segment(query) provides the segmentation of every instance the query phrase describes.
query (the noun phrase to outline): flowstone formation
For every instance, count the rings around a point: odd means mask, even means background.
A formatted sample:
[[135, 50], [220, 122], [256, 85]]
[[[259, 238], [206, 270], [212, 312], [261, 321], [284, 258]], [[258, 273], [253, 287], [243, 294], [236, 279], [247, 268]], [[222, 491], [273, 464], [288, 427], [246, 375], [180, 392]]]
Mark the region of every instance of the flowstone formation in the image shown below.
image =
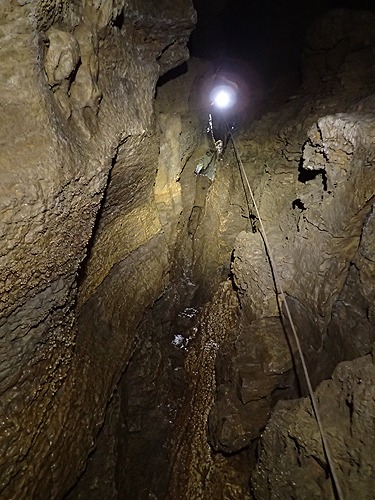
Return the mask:
[[[118, 498], [223, 499], [303, 497], [305, 484], [311, 498], [331, 498], [332, 492], [315, 424], [307, 400], [279, 401], [307, 395], [298, 357], [276, 298], [272, 274], [253, 207], [248, 202], [230, 142], [222, 160], [217, 160], [215, 176], [195, 175], [200, 159], [213, 147], [205, 132], [208, 110], [199, 97], [217, 73], [211, 64], [193, 60], [179, 67], [179, 77], [161, 76], [188, 58], [186, 45], [196, 14], [189, 0], [130, 0], [78, 2], [30, 0], [1, 4], [1, 100], [2, 104], [0, 176], [1, 283], [0, 440], [0, 496], [12, 498]], [[303, 88], [255, 122], [253, 109], [248, 108], [234, 137], [261, 214], [287, 300], [300, 336], [315, 388], [337, 367], [331, 381], [320, 385], [319, 396], [329, 435], [337, 435], [332, 450], [346, 492], [363, 497], [373, 489], [373, 447], [359, 445], [371, 425], [373, 404], [374, 284], [374, 143], [375, 129], [373, 13], [335, 11], [319, 22], [307, 37]], [[249, 83], [250, 104], [260, 92]], [[294, 475], [285, 476], [289, 461]], [[256, 465], [258, 439], [260, 459]]]
[[[162, 291], [168, 269], [167, 246], [150, 192], [154, 183], [158, 149], [153, 122], [153, 100], [157, 78], [188, 57], [186, 43], [195, 22], [195, 12], [189, 0], [169, 2], [111, 0], [82, 2], [25, 0], [1, 2], [0, 13], [1, 88], [0, 229], [1, 282], [0, 447], [0, 496], [6, 498], [61, 498], [77, 479], [93, 446], [115, 386], [131, 354], [135, 329], [145, 309]], [[105, 286], [111, 290], [110, 305], [104, 310], [92, 298]], [[106, 219], [105, 230], [98, 227], [97, 218]], [[103, 195], [112, 205], [108, 208], [102, 204]], [[91, 328], [94, 314], [97, 318], [97, 328]], [[81, 295], [77, 301], [77, 283], [81, 285]], [[110, 178], [116, 187], [107, 188]], [[90, 263], [83, 262], [89, 252]], [[125, 307], [119, 311], [118, 300]], [[80, 325], [76, 320], [81, 310]]]

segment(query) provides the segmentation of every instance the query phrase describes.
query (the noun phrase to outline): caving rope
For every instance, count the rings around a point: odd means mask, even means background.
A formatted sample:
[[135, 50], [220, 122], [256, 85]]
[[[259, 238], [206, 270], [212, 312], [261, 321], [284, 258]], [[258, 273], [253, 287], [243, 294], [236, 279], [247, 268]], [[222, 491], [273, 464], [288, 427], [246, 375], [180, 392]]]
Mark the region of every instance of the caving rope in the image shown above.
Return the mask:
[[213, 114], [209, 113], [208, 118], [208, 122], [207, 133], [209, 133], [212, 139], [213, 145], [217, 153], [218, 159], [222, 159], [223, 154], [224, 150], [224, 141], [220, 139], [218, 140], [215, 139], [213, 129], [213, 120], [212, 115]]
[[[262, 220], [247, 176], [240, 156], [231, 131], [226, 121], [224, 115], [223, 117], [229, 137], [232, 143], [234, 152], [241, 174], [242, 180], [245, 180], [246, 186], [255, 210], [259, 223], [259, 231], [263, 240], [270, 265], [274, 277], [277, 299], [279, 300], [277, 292], [278, 291], [283, 302], [300, 358], [304, 374], [308, 389], [313, 412], [315, 416], [321, 437], [323, 450], [326, 457], [330, 472], [334, 493], [338, 500], [344, 500], [344, 496], [336, 473], [335, 466], [332, 459], [325, 431], [324, 430], [313, 389], [298, 335], [290, 311], [275, 263]], [[245, 195], [246, 189], [244, 184]]]

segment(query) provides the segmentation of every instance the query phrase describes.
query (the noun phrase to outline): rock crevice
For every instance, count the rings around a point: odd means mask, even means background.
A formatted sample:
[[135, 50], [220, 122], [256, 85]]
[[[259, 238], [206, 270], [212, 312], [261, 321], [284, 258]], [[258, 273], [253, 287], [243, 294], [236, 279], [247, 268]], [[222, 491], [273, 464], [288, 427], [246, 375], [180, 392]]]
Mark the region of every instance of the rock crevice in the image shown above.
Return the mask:
[[[307, 395], [300, 364], [275, 288], [274, 280], [254, 209], [248, 202], [231, 142], [215, 165], [215, 174], [196, 171], [200, 159], [215, 146], [206, 131], [209, 107], [201, 103], [216, 76], [214, 65], [193, 59], [178, 69], [174, 80], [168, 72], [188, 59], [186, 44], [197, 17], [190, 0], [123, 0], [74, 2], [29, 0], [2, 3], [0, 34], [0, 103], [2, 108], [0, 174], [0, 396], [0, 495], [9, 498], [94, 498], [260, 498], [332, 498], [318, 431], [307, 399], [289, 400]], [[365, 64], [373, 48], [374, 14], [338, 11], [323, 19], [308, 36], [303, 87], [298, 93], [255, 121], [242, 112], [242, 123], [234, 137], [264, 223], [282, 285], [297, 328], [346, 493], [367, 498], [374, 487], [372, 471], [375, 459], [368, 433], [373, 415], [373, 347], [375, 339], [374, 278], [374, 160], [375, 114], [373, 65]], [[260, 460], [255, 464], [258, 441]]]

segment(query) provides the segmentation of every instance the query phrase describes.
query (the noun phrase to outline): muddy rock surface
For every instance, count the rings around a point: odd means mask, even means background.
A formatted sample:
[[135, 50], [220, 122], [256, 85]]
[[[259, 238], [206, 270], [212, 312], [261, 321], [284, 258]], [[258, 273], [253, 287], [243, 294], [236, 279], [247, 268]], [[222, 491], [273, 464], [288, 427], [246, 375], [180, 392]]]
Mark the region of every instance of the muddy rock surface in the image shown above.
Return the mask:
[[[249, 85], [248, 102], [233, 133], [237, 154], [230, 139], [224, 153], [204, 176], [196, 171], [205, 155], [216, 153], [211, 133], [207, 133], [209, 105], [204, 98], [217, 73], [213, 63], [188, 58], [186, 44], [197, 17], [190, 0], [76, 2], [33, 0], [1, 3], [0, 75], [2, 119], [0, 125], [0, 353], [0, 498], [90, 498], [169, 499], [332, 498], [332, 491], [296, 348], [284, 313], [286, 300], [295, 322], [346, 495], [368, 498], [373, 488], [373, 347], [375, 340], [374, 280], [375, 276], [374, 196], [375, 184], [374, 14], [338, 10], [321, 19], [308, 35], [304, 59], [303, 85], [286, 98]], [[275, 268], [271, 269], [257, 213], [237, 164], [241, 158], [271, 247]], [[286, 297], [275, 290], [275, 271]]]
[[[105, 410], [114, 388], [132, 350], [132, 336], [125, 338], [140, 320], [145, 307], [160, 294], [167, 271], [166, 248], [155, 206], [148, 201], [156, 167], [151, 157], [156, 148], [151, 139], [155, 132], [152, 123], [153, 96], [158, 77], [187, 58], [186, 42], [195, 21], [195, 12], [189, 1], [161, 2], [156, 9], [147, 1], [70, 2], [33, 0], [20, 2], [6, 1], [0, 5], [1, 96], [0, 221], [1, 294], [0, 347], [1, 441], [0, 496], [8, 498], [57, 498], [63, 495], [81, 472], [104, 418]], [[107, 286], [117, 299], [105, 293], [113, 312], [120, 297], [113, 280], [120, 277], [134, 308], [122, 326], [123, 313], [113, 315], [109, 309], [93, 329], [92, 314], [99, 314], [106, 303], [93, 297]], [[97, 231], [98, 213], [107, 212], [102, 202], [104, 195], [113, 200], [105, 229]], [[118, 179], [115, 189], [107, 188], [110, 177]], [[145, 161], [139, 151], [149, 154], [146, 169], [142, 170]], [[77, 282], [82, 291], [77, 301]], [[137, 300], [133, 300], [136, 290], [141, 290]], [[89, 266], [85, 259], [88, 254], [92, 255]], [[89, 325], [83, 320], [90, 316]]]

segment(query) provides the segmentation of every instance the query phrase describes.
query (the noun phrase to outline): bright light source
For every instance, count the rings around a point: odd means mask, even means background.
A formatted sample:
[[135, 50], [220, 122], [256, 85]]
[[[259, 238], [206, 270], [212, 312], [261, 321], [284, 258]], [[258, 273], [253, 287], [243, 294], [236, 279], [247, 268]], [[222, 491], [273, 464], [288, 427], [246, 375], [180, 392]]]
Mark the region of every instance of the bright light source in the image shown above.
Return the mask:
[[235, 104], [237, 96], [236, 97], [236, 92], [232, 86], [226, 85], [219, 85], [212, 90], [210, 94], [210, 99], [212, 104], [221, 109], [226, 109], [231, 107]]
[[217, 93], [217, 94], [214, 101], [220, 108], [226, 108], [230, 103], [230, 97], [228, 93], [226, 91], [222, 90]]

